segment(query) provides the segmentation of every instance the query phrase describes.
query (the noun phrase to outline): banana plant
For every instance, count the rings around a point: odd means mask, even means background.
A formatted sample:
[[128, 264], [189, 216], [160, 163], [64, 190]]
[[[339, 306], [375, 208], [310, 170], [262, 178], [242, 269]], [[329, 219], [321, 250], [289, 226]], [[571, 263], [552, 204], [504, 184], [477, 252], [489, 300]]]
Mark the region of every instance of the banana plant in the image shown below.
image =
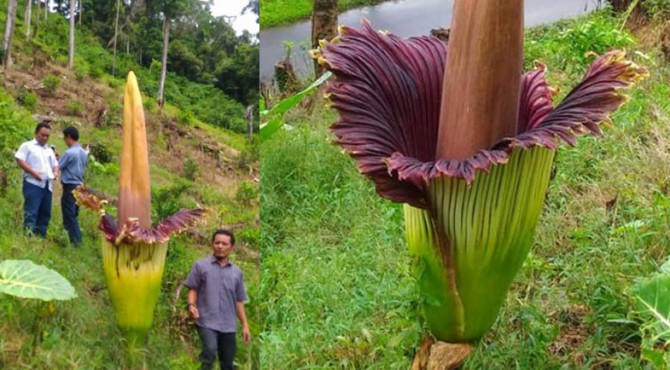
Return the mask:
[[340, 27], [338, 36], [315, 51], [312, 55], [334, 75], [326, 89], [331, 106], [339, 112], [340, 119], [330, 127], [336, 142], [356, 161], [360, 173], [370, 179], [381, 197], [404, 204], [407, 242], [411, 253], [418, 259], [417, 278], [427, 327], [438, 340], [457, 343], [473, 342], [482, 337], [494, 323], [513, 279], [528, 254], [548, 186], [553, 161], [559, 142], [575, 145], [577, 135], [588, 133], [601, 136], [601, 124], [610, 122], [609, 115], [627, 99], [620, 91], [642, 78], [647, 71], [625, 58], [624, 51], [611, 51], [597, 58], [587, 70], [582, 81], [555, 107], [553, 103], [554, 92], [545, 81], [546, 67], [538, 62], [535, 69], [522, 75], [523, 39], [523, 1], [456, 0], [449, 43], [428, 36], [403, 39], [387, 32], [377, 32], [365, 21], [359, 29]]
[[158, 298], [166, 257], [168, 240], [171, 234], [183, 231], [194, 224], [204, 213], [204, 209], [182, 210], [160, 222], [155, 228], [151, 228], [151, 201], [147, 139], [142, 101], [136, 78], [133, 72], [129, 72], [124, 96], [123, 119], [123, 136], [120, 171], [118, 206], [118, 223], [103, 209], [106, 201], [97, 196], [95, 192], [83, 185], [77, 188], [75, 195], [78, 203], [99, 212], [101, 218], [99, 228], [104, 234], [102, 249], [104, 271], [110, 297], [115, 313], [116, 322], [131, 349], [143, 345], [152, 322], [154, 309]]

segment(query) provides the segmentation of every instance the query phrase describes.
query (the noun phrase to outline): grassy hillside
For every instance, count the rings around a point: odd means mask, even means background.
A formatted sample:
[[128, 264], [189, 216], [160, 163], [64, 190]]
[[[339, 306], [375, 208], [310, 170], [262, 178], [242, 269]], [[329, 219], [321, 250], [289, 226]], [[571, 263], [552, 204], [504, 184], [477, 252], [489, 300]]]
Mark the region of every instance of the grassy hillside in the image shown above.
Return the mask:
[[[615, 125], [605, 128], [604, 138], [582, 137], [576, 147], [560, 147], [555, 172], [530, 254], [512, 286], [497, 322], [476, 348], [462, 369], [648, 369], [640, 358], [642, 318], [635, 314], [636, 299], [631, 290], [636, 280], [657, 270], [670, 254], [670, 150], [670, 66], [661, 59], [652, 34], [658, 35], [658, 26], [642, 30], [643, 44], [620, 28], [621, 20], [598, 14], [528, 31], [526, 45], [526, 68], [537, 58], [548, 66], [550, 84], [561, 89], [557, 101], [577, 83], [590, 60], [583, 53], [625, 47], [639, 64], [649, 67], [651, 76], [631, 92], [631, 99], [613, 118]], [[287, 121], [296, 129], [279, 132], [261, 147], [262, 195], [262, 273], [261, 280], [262, 350], [261, 361], [266, 368], [317, 369], [409, 369], [421, 338], [427, 334], [419, 316], [419, 298], [405, 241], [401, 206], [379, 199], [370, 183], [357, 173], [354, 162], [333, 145], [326, 127], [338, 118], [333, 111], [321, 106], [313, 113], [294, 111]]]
[[[49, 116], [54, 122], [50, 143], [61, 153], [66, 147], [61, 132], [67, 125], [75, 125], [80, 130], [82, 143], [90, 144], [95, 158], [89, 164], [85, 181], [89, 186], [108, 195], [114, 213], [118, 182], [121, 129], [122, 91], [126, 69], [133, 69], [138, 77], [144, 98], [149, 140], [154, 223], [182, 208], [207, 207], [210, 211], [206, 219], [191, 232], [173, 238], [170, 243], [161, 293], [144, 359], [145, 367], [151, 369], [196, 369], [200, 345], [199, 340], [185, 309], [186, 291], [181, 285], [195, 260], [210, 254], [209, 238], [215, 227], [226, 226], [235, 230], [240, 240], [232, 257], [245, 274], [249, 297], [247, 308], [253, 338], [259, 333], [258, 295], [259, 269], [258, 238], [258, 170], [256, 145], [242, 135], [224, 128], [245, 127], [242, 107], [212, 87], [189, 82], [177, 76], [168, 76], [165, 109], [159, 110], [151, 96], [158, 71], [142, 69], [122, 59], [117, 66], [118, 78], [106, 72], [112, 56], [83, 32], [77, 34], [78, 54], [73, 72], [64, 68], [63, 38], [67, 38], [65, 21], [53, 13], [34, 41], [24, 42], [20, 21], [16, 33], [14, 62], [0, 97], [0, 259], [28, 259], [56, 270], [72, 282], [79, 297], [74, 300], [47, 305], [0, 294], [0, 369], [122, 369], [130, 367], [116, 328], [102, 273], [101, 236], [97, 228], [97, 216], [83, 209], [79, 215], [85, 240], [81, 249], [70, 248], [62, 222], [59, 203], [61, 187], [57, 185], [54, 194], [53, 215], [46, 240], [25, 236], [22, 230], [22, 204], [20, 172], [13, 159], [13, 153], [24, 140], [30, 139], [37, 119]], [[250, 346], [240, 345], [236, 361], [242, 369], [258, 369], [259, 341], [254, 338]]]
[[[307, 20], [311, 17], [313, 0], [293, 0], [289, 1], [283, 0], [260, 0], [260, 6], [261, 10], [260, 17], [260, 24], [263, 29], [277, 26], [302, 20]], [[357, 7], [376, 4], [384, 1], [382, 0], [340, 0], [338, 3], [338, 10], [343, 11]]]

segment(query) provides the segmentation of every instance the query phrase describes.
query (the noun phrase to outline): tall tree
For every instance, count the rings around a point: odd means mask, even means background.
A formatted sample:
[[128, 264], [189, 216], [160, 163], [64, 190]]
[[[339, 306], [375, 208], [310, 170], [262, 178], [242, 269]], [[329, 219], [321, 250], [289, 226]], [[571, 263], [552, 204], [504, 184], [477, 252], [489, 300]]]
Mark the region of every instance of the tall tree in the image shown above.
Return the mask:
[[26, 26], [26, 41], [30, 40], [31, 24], [31, 20], [32, 4], [32, 0], [27, 0], [27, 4], [25, 12], [25, 18], [24, 22]]
[[37, 34], [37, 28], [39, 27], [39, 23], [41, 14], [41, 1], [43, 0], [37, 0], [37, 4], [35, 24], [36, 32]]
[[158, 90], [157, 97], [157, 101], [158, 105], [162, 108], [164, 103], [163, 97], [164, 87], [166, 75], [167, 61], [168, 47], [169, 41], [170, 21], [167, 16], [164, 16], [163, 23], [163, 47], [161, 61], [161, 71]]
[[48, 19], [48, 15], [50, 7], [50, 1], [48, 0], [46, 0], [45, 5], [44, 13], [44, 17], [45, 21]]
[[76, 15], [75, 6], [75, 0], [70, 0], [69, 5], [70, 3], [69, 26], [70, 26], [69, 33], [69, 42], [68, 65], [68, 70], [72, 70], [73, 66], [74, 52], [74, 40], [75, 36], [74, 34], [75, 26], [74, 28]]
[[83, 0], [78, 0], [78, 20], [79, 26], [81, 26], [83, 11]]
[[[163, 25], [162, 29], [163, 33], [163, 44], [161, 62], [161, 72], [157, 96], [157, 103], [162, 108], [164, 103], [163, 94], [166, 75], [169, 38], [171, 20], [181, 16], [184, 16], [192, 5], [194, 6], [198, 5], [198, 0], [163, 0], [159, 3], [163, 18]], [[147, 8], [152, 2], [145, 0]]]
[[113, 45], [113, 58], [112, 73], [115, 77], [115, 70], [116, 54], [117, 50], [118, 28], [119, 14], [120, 4], [120, 0], [116, 0], [116, 8], [115, 27], [115, 31]]
[[[324, 39], [329, 40], [333, 38], [337, 33], [337, 29], [338, 9], [337, 0], [313, 0], [312, 27], [311, 42], [312, 40], [312, 48], [315, 49], [319, 47], [319, 41]], [[318, 77], [323, 73], [323, 68], [318, 64], [317, 60], [314, 60], [315, 76]]]
[[4, 73], [5, 81], [7, 81], [8, 74], [8, 70], [11, 63], [11, 45], [14, 31], [17, 6], [17, 0], [8, 0], [7, 12], [4, 36], [3, 39], [3, 59]]

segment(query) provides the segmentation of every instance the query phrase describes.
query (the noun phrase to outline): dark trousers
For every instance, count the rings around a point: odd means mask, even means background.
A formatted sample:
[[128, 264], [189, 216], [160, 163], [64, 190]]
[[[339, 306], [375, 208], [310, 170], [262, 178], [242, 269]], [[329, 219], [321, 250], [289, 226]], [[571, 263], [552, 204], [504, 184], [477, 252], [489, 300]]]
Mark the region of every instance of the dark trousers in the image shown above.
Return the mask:
[[61, 205], [63, 221], [63, 227], [67, 230], [70, 242], [75, 246], [80, 246], [82, 241], [82, 234], [77, 220], [79, 209], [72, 192], [79, 184], [63, 184], [63, 192], [61, 200]]
[[208, 370], [213, 369], [217, 351], [221, 370], [234, 370], [233, 364], [236, 351], [236, 333], [224, 333], [195, 325], [203, 345], [203, 350], [200, 355], [201, 365], [201, 370]]
[[24, 180], [22, 189], [24, 200], [24, 226], [27, 230], [44, 238], [46, 237], [48, 225], [51, 217], [52, 193], [48, 188], [48, 184], [43, 188], [32, 184]]

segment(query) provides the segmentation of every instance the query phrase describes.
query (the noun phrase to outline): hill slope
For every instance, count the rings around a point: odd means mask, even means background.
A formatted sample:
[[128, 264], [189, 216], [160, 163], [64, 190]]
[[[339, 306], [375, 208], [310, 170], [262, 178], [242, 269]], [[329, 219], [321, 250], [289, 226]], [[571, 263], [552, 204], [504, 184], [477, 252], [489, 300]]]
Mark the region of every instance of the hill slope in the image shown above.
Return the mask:
[[[63, 67], [61, 36], [47, 35], [48, 23], [34, 42], [26, 43], [18, 36], [14, 61], [0, 98], [0, 259], [28, 259], [56, 270], [72, 282], [78, 295], [77, 299], [51, 305], [0, 295], [0, 368], [67, 369], [72, 368], [116, 369], [129, 367], [114, 321], [103, 278], [100, 250], [101, 237], [97, 229], [97, 216], [84, 210], [79, 213], [85, 242], [80, 250], [71, 248], [62, 225], [59, 202], [61, 189], [57, 184], [54, 194], [53, 213], [47, 240], [24, 236], [22, 229], [22, 204], [20, 172], [13, 159], [13, 152], [23, 140], [30, 139], [37, 119], [48, 118], [54, 122], [50, 141], [60, 153], [66, 148], [61, 133], [66, 126], [73, 125], [79, 129], [82, 143], [90, 145], [95, 159], [89, 163], [85, 180], [89, 186], [109, 196], [113, 210], [118, 184], [123, 79], [114, 77], [97, 67], [101, 60], [107, 61], [111, 56], [82, 31], [78, 32], [79, 55], [73, 72]], [[253, 335], [257, 334], [259, 319], [256, 310], [258, 283], [258, 169], [255, 145], [244, 136], [222, 128], [228, 126], [215, 119], [209, 124], [203, 121], [217, 116], [246, 128], [239, 104], [224, 96], [218, 112], [199, 111], [189, 92], [200, 91], [210, 95], [222, 94], [205, 85], [193, 84], [178, 76], [168, 76], [173, 90], [184, 89], [183, 101], [175, 91], [163, 110], [159, 110], [152, 98], [144, 98], [149, 139], [154, 223], [182, 208], [205, 207], [211, 211], [206, 219], [191, 232], [172, 239], [168, 253], [162, 291], [144, 358], [145, 366], [152, 369], [195, 368], [200, 344], [186, 317], [185, 296], [181, 283], [196, 259], [209, 254], [209, 236], [215, 227], [228, 226], [235, 230], [240, 240], [233, 258], [244, 271], [250, 298], [248, 310]], [[258, 345], [240, 346], [237, 361], [242, 368], [258, 368]], [[116, 66], [118, 72], [134, 67], [144, 94], [151, 85], [155, 72], [129, 64]], [[50, 14], [51, 32], [63, 32], [64, 19]], [[16, 34], [22, 35], [20, 22]]]

